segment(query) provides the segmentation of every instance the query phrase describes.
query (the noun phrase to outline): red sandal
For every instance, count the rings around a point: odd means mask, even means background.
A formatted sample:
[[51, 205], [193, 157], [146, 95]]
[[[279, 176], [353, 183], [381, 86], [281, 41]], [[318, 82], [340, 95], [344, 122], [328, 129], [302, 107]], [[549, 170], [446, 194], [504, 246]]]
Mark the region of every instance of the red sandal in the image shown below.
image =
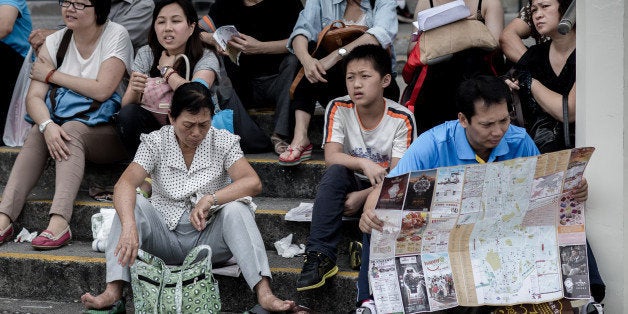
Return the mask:
[[292, 159], [279, 157], [279, 164], [283, 166], [292, 166], [297, 165], [304, 161], [312, 159], [311, 157], [313, 146], [314, 145], [310, 144], [306, 146], [295, 146], [289, 145], [286, 151], [290, 153], [290, 157], [293, 151], [297, 151], [299, 153], [296, 157]]

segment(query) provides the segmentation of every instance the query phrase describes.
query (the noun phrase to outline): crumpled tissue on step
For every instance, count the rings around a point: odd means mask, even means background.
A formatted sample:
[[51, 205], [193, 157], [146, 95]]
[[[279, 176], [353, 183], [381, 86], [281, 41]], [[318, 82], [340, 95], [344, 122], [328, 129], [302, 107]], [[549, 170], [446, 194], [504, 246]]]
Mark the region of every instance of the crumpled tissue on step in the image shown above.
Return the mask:
[[293, 234], [292, 233], [287, 236], [275, 242], [274, 245], [277, 250], [278, 254], [285, 258], [290, 258], [295, 256], [301, 254], [305, 253], [305, 245], [301, 244], [297, 245], [292, 243]]
[[291, 209], [286, 213], [284, 218], [286, 221], [309, 222], [311, 222], [312, 218], [313, 207], [313, 203], [308, 203], [302, 202], [296, 207]]
[[22, 228], [22, 229], [19, 234], [18, 234], [14, 240], [14, 242], [32, 242], [32, 240], [39, 234], [35, 231], [36, 232], [29, 232], [26, 228]]

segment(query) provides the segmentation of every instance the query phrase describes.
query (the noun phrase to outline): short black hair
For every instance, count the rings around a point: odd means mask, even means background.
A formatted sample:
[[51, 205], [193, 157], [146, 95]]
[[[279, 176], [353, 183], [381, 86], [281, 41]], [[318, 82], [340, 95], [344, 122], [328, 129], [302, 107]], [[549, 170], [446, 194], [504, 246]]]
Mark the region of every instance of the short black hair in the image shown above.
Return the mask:
[[105, 24], [108, 18], [111, 8], [111, 0], [90, 0], [90, 3], [95, 6], [94, 7], [96, 19], [96, 23], [97, 25], [101, 25]]
[[509, 109], [511, 107], [512, 99], [509, 88], [503, 80], [494, 76], [480, 75], [464, 81], [458, 87], [456, 102], [459, 111], [471, 122], [471, 118], [476, 114], [474, 102], [478, 100], [484, 100], [484, 105], [487, 107], [498, 104], [505, 101]]
[[207, 108], [210, 110], [210, 114], [213, 118], [214, 112], [214, 106], [209, 89], [199, 82], [188, 82], [181, 85], [175, 90], [171, 103], [170, 114], [173, 119], [177, 119], [184, 110], [192, 114], [198, 114], [203, 108]]
[[368, 60], [372, 62], [373, 67], [382, 77], [388, 74], [392, 74], [392, 68], [391, 59], [389, 53], [383, 48], [379, 45], [368, 44], [366, 45], [361, 45], [354, 48], [346, 57], [343, 64], [343, 71], [346, 75], [347, 66], [351, 61], [356, 60]]

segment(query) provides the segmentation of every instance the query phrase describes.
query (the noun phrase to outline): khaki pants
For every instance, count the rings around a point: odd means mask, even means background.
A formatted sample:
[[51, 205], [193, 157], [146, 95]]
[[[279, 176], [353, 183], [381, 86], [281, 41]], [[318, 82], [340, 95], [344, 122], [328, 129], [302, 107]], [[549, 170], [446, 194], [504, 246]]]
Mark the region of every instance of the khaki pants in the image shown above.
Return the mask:
[[[126, 155], [114, 127], [108, 124], [91, 127], [76, 121], [70, 121], [60, 126], [72, 139], [66, 143], [70, 151], [69, 159], [55, 162], [56, 173], [55, 182], [55, 193], [49, 214], [58, 214], [69, 222], [72, 216], [73, 204], [83, 178], [85, 164], [86, 160], [96, 163], [108, 163], [125, 159]], [[49, 157], [49, 152], [44, 137], [35, 125], [31, 129], [25, 142], [14, 164], [0, 203], [0, 212], [9, 216], [12, 222], [16, 220], [23, 208], [26, 198], [41, 176]]]

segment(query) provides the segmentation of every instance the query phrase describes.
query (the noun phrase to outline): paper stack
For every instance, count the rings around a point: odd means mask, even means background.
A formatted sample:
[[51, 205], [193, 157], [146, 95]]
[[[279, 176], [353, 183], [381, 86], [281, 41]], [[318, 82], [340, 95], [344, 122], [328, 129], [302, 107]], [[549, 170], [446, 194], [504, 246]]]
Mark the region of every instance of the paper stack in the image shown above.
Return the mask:
[[426, 31], [435, 28], [469, 17], [471, 13], [469, 9], [465, 4], [463, 0], [458, 0], [441, 5], [419, 12], [417, 16], [417, 21], [413, 22], [413, 25], [420, 31]]
[[228, 42], [235, 36], [239, 36], [239, 33], [236, 28], [232, 25], [227, 25], [219, 27], [214, 33], [213, 36], [216, 41], [221, 48], [228, 53], [231, 60], [234, 64], [239, 64], [239, 59], [240, 51], [228, 46]]

